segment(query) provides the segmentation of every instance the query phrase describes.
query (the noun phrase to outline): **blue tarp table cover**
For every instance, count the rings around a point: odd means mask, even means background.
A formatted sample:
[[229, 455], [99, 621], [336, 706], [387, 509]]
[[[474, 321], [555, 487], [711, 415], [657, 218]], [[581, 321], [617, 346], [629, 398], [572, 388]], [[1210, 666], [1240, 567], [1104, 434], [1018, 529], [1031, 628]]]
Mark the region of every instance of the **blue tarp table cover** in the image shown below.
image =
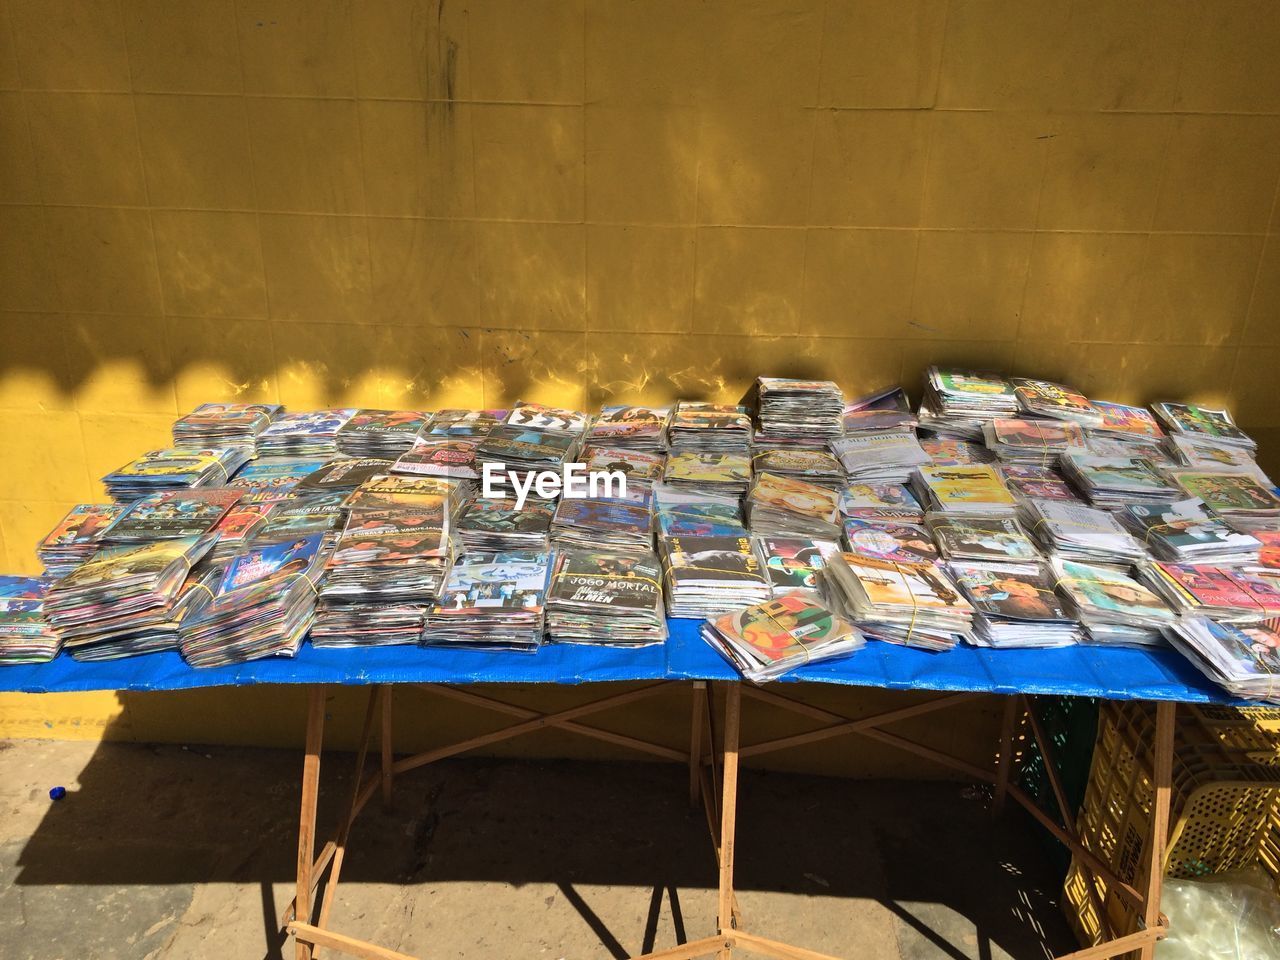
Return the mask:
[[[356, 685], [379, 683], [575, 683], [613, 681], [739, 679], [738, 673], [700, 638], [698, 620], [671, 620], [668, 644], [631, 650], [579, 645], [547, 644], [534, 654], [401, 646], [320, 650], [306, 643], [297, 657], [264, 659], [222, 667], [198, 669], [187, 666], [177, 653], [164, 653], [93, 663], [77, 662], [65, 654], [46, 664], [0, 666], [0, 691], [50, 692], [179, 690], [198, 687], [322, 683]], [[783, 680], [900, 689], [1072, 695], [1119, 699], [1172, 700], [1183, 702], [1244, 704], [1206, 680], [1176, 651], [1079, 646], [1044, 650], [994, 650], [960, 646], [946, 653], [930, 653], [874, 640], [854, 655], [801, 668]]]

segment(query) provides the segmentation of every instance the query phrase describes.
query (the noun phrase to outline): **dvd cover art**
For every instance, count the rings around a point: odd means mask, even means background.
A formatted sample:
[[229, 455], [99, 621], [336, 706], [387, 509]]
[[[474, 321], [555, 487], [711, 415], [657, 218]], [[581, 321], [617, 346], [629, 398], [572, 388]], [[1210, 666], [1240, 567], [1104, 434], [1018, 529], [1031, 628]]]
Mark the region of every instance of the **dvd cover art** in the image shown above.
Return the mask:
[[289, 576], [305, 572], [321, 550], [324, 538], [323, 534], [314, 534], [289, 542], [281, 542], [255, 546], [232, 558], [228, 563], [218, 584], [216, 592], [220, 594], [275, 578]]
[[861, 556], [913, 564], [931, 563], [938, 558], [938, 552], [927, 530], [917, 525], [874, 520], [847, 518], [844, 522], [844, 533], [849, 552]]
[[824, 569], [829, 559], [839, 553], [839, 546], [834, 542], [808, 538], [761, 537], [757, 541], [764, 564], [764, 570], [775, 595], [796, 589], [813, 591], [818, 589], [820, 571]]

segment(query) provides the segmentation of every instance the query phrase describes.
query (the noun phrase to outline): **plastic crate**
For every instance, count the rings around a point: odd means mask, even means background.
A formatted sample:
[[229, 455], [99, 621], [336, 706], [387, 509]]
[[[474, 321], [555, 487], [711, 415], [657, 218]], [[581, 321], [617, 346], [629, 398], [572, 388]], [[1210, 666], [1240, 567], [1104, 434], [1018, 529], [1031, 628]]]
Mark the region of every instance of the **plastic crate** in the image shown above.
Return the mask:
[[[1168, 876], [1193, 878], [1259, 863], [1275, 877], [1280, 869], [1280, 709], [1245, 710], [1183, 706], [1177, 714], [1170, 817], [1172, 827], [1164, 866]], [[1145, 703], [1103, 703], [1089, 779], [1077, 824], [1081, 842], [1125, 881], [1141, 889], [1146, 885], [1147, 841], [1154, 795], [1152, 746], [1155, 727], [1155, 708]], [[1065, 882], [1063, 907], [1082, 945], [1092, 946], [1105, 939], [1104, 925], [1088, 892], [1089, 875], [1073, 857]], [[1140, 918], [1130, 905], [1111, 890], [1104, 878], [1093, 876], [1093, 888], [1116, 937], [1139, 930]]]

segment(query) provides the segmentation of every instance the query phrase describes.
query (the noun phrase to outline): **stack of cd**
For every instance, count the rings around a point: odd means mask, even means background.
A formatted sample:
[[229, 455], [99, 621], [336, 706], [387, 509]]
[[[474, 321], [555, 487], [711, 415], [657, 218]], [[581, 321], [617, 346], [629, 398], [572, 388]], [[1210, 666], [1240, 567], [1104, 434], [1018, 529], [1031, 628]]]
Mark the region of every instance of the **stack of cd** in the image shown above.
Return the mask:
[[1245, 532], [1239, 532], [1219, 518], [1210, 514], [1201, 501], [1194, 499], [1126, 506], [1116, 514], [1119, 521], [1135, 535], [1157, 559], [1186, 563], [1214, 563], [1231, 565], [1256, 563], [1262, 545], [1259, 539]]
[[152, 493], [226, 484], [230, 477], [253, 455], [249, 449], [241, 446], [198, 449], [171, 448], [149, 452], [102, 478], [109, 496], [118, 503], [130, 502]]
[[906, 483], [916, 467], [930, 463], [930, 457], [921, 446], [913, 432], [879, 431], [849, 435], [831, 440], [831, 448], [838, 457], [849, 483]]
[[718, 651], [748, 679], [757, 682], [767, 681], [807, 664], [852, 653], [866, 645], [862, 633], [843, 618], [829, 610], [817, 598], [799, 594], [790, 594], [709, 620], [702, 624], [701, 635], [707, 643]]
[[1142, 559], [1147, 555], [1142, 545], [1108, 512], [1078, 504], [1046, 500], [1026, 500], [1018, 506], [1018, 520], [1044, 551], [1069, 560], [1125, 565]]
[[1082, 502], [1071, 486], [1066, 483], [1061, 474], [1052, 468], [1035, 465], [1010, 463], [999, 466], [999, 471], [1008, 489], [1018, 499], [1047, 499], [1078, 503]]
[[1259, 623], [1239, 626], [1221, 623], [1202, 617], [1185, 617], [1165, 627], [1165, 634], [1172, 645], [1208, 677], [1235, 696], [1280, 703], [1280, 631], [1274, 623]]
[[268, 493], [287, 494], [309, 475], [324, 466], [329, 460], [324, 457], [296, 458], [289, 457], [259, 457], [243, 466], [231, 479], [229, 486], [251, 493]]
[[258, 452], [265, 456], [320, 456], [331, 457], [337, 454], [337, 432], [358, 412], [351, 408], [342, 408], [283, 414], [272, 422], [258, 437]]
[[661, 451], [665, 447], [667, 426], [670, 415], [670, 409], [649, 407], [620, 406], [605, 406], [590, 427], [587, 436], [587, 443], [612, 447], [621, 447], [631, 450]]
[[656, 510], [659, 533], [665, 536], [747, 536], [747, 530], [742, 516], [740, 499], [735, 496], [710, 494], [695, 490], [687, 490], [666, 483], [655, 485]]
[[[649, 487], [654, 483], [660, 481], [664, 471], [666, 459], [665, 455], [634, 448], [586, 446], [581, 455], [589, 484], [594, 474], [605, 474], [624, 479], [628, 490], [633, 486]], [[606, 487], [620, 487], [621, 483], [616, 483], [608, 477], [604, 477], [609, 483], [600, 483], [598, 491], [590, 495], [614, 496]]]
[[918, 425], [918, 417], [912, 412], [905, 392], [899, 387], [893, 387], [850, 402], [845, 406], [842, 417], [844, 435], [881, 431], [914, 432]]
[[477, 465], [477, 441], [470, 438], [430, 437], [418, 439], [410, 449], [399, 457], [391, 468], [394, 473], [474, 480], [479, 479], [480, 475]]
[[271, 505], [262, 524], [254, 532], [254, 540], [276, 542], [294, 539], [316, 533], [328, 533], [340, 529], [347, 517], [343, 505], [348, 494], [341, 491], [292, 495]]
[[987, 464], [973, 464], [960, 466], [943, 466], [927, 465], [917, 468], [911, 475], [911, 487], [920, 503], [930, 512], [937, 511], [954, 515], [963, 514], [987, 515], [1012, 514], [1017, 503], [995, 468]]
[[510, 412], [504, 409], [482, 410], [450, 409], [439, 410], [430, 420], [424, 432], [425, 437], [444, 437], [478, 439], [488, 434], [491, 429], [503, 423]]
[[741, 496], [746, 490], [751, 481], [752, 467], [750, 458], [745, 451], [688, 449], [680, 450], [673, 449], [664, 466], [663, 482], [673, 487], [712, 494]]
[[994, 454], [984, 445], [967, 440], [962, 440], [944, 436], [935, 436], [920, 439], [921, 446], [929, 456], [932, 464], [936, 466], [957, 466], [990, 463], [995, 460]]
[[740, 406], [681, 400], [673, 411], [667, 433], [669, 445], [673, 450], [731, 451], [747, 452], [752, 442], [752, 423], [747, 408]]
[[748, 495], [745, 506], [749, 527], [754, 535], [814, 537], [831, 541], [840, 537], [840, 495], [829, 488], [778, 475], [765, 473], [757, 475]]
[[1010, 382], [1014, 388], [1022, 410], [1030, 416], [1069, 421], [1088, 427], [1101, 426], [1104, 416], [1078, 389], [1048, 381], [1014, 377]]
[[1003, 378], [995, 374], [941, 369], [933, 365], [927, 372], [924, 394], [919, 412], [919, 427], [964, 439], [982, 441], [982, 424], [989, 419], [1014, 416], [1019, 408], [1018, 398], [1012, 386]]
[[469, 554], [459, 559], [450, 571], [439, 601], [430, 611], [422, 641], [425, 645], [482, 649], [504, 649], [533, 652], [542, 644], [544, 628], [545, 596], [552, 557], [544, 553], [513, 552], [496, 554]]
[[293, 490], [300, 494], [337, 491], [350, 493], [371, 478], [388, 474], [395, 461], [383, 458], [361, 457], [341, 457], [329, 461], [302, 479]]
[[99, 549], [104, 532], [125, 509], [123, 504], [81, 504], [75, 506], [40, 543], [36, 549], [38, 558], [49, 574], [58, 577], [63, 576], [83, 563]]
[[508, 426], [531, 430], [547, 430], [570, 433], [580, 439], [588, 426], [591, 418], [583, 412], [520, 400], [508, 413], [504, 422]]
[[554, 514], [554, 502], [528, 499], [518, 508], [516, 499], [476, 499], [467, 505], [459, 516], [457, 524], [458, 533], [467, 554], [478, 553], [484, 554], [526, 551], [546, 552], [549, 548], [550, 529]]
[[1205, 564], [1191, 565], [1159, 561], [1140, 566], [1139, 572], [1144, 582], [1181, 614], [1208, 616], [1216, 620], [1248, 623], [1280, 616], [1280, 578], [1266, 573], [1257, 573], [1237, 568]]
[[843, 433], [842, 415], [844, 408], [844, 396], [835, 382], [761, 377], [757, 381], [757, 426], [756, 443], [797, 442], [818, 445]]
[[869, 635], [896, 643], [933, 651], [946, 651], [969, 636], [972, 626], [973, 608], [941, 568], [931, 564], [911, 565], [842, 553], [832, 558], [827, 567], [826, 581], [829, 599], [840, 604], [851, 620]]
[[838, 489], [845, 485], [845, 470], [840, 461], [828, 451], [793, 447], [774, 447], [755, 451], [752, 458], [752, 470], [757, 473], [772, 473]]
[[277, 404], [205, 403], [176, 421], [172, 428], [174, 445], [178, 447], [199, 448], [234, 446], [243, 446], [253, 450], [258, 436], [284, 408]]
[[1073, 454], [1062, 457], [1061, 465], [1064, 476], [1089, 503], [1104, 508], [1113, 509], [1130, 504], [1147, 503], [1162, 503], [1179, 497], [1180, 489], [1163, 477], [1148, 461], [1138, 458], [1115, 458]]
[[552, 641], [617, 646], [638, 646], [663, 642], [667, 635], [661, 581], [661, 569], [652, 552], [641, 555], [623, 555], [609, 552], [570, 549], [558, 552], [546, 597], [547, 629]]
[[355, 457], [377, 457], [394, 459], [409, 450], [422, 432], [430, 418], [429, 414], [419, 411], [397, 411], [362, 409], [338, 429], [336, 436], [337, 450], [343, 454]]
[[485, 465], [492, 464], [498, 468], [498, 479], [510, 492], [513, 483], [532, 483], [531, 473], [547, 471], [561, 472], [565, 463], [571, 461], [578, 448], [579, 434], [571, 432], [500, 424], [479, 441], [476, 450], [478, 467], [483, 477]]
[[1036, 464], [1047, 467], [1052, 466], [1060, 455], [1068, 453], [1083, 453], [1087, 450], [1084, 429], [1078, 424], [1064, 421], [1060, 422], [1041, 420], [999, 418], [983, 424], [983, 434], [986, 445], [1002, 463], [1017, 463]]
[[1251, 450], [1256, 449], [1256, 442], [1236, 425], [1229, 411], [1212, 409], [1191, 404], [1161, 402], [1153, 406], [1154, 413], [1172, 434], [1198, 438], [1225, 446]]
[[416, 643], [420, 638], [427, 614], [439, 595], [452, 558], [451, 544], [439, 512], [421, 513], [406, 508], [397, 511], [353, 510], [326, 567], [311, 641], [318, 646], [356, 646]]
[[947, 569], [975, 610], [973, 643], [998, 648], [1054, 647], [1070, 645], [1081, 640], [1081, 626], [1064, 607], [1054, 590], [1054, 582], [1042, 565], [1031, 571], [1020, 567], [952, 562]]
[[595, 548], [644, 555], [653, 551], [653, 523], [652, 492], [645, 487], [635, 486], [627, 498], [561, 499], [557, 505], [550, 533], [555, 547]]
[[53, 576], [30, 577], [0, 575], [0, 664], [45, 662], [55, 658], [61, 646], [61, 638], [44, 613], [44, 603], [49, 590], [56, 581]]
[[46, 597], [44, 611], [70, 653], [88, 658], [123, 656], [171, 646], [173, 633], [153, 644], [149, 642], [156, 631], [172, 631], [175, 604], [194, 567], [213, 545], [212, 536], [161, 540], [148, 543], [106, 547], [51, 587]]
[[669, 616], [699, 618], [716, 616], [769, 598], [771, 591], [750, 537], [690, 536], [665, 536], [660, 539], [660, 554], [666, 586], [666, 598]]
[[1082, 624], [1086, 633], [1085, 639], [1097, 643], [1150, 646], [1163, 644], [1161, 629], [1174, 621], [1175, 615], [1161, 598], [1132, 577], [1112, 567], [1079, 563], [1069, 560], [1055, 559], [1053, 565], [1056, 585], [1068, 608]]
[[203, 489], [174, 491], [149, 494], [132, 502], [100, 536], [104, 543], [113, 544], [201, 536], [215, 529], [230, 510], [242, 497], [241, 491], [227, 486]]
[[219, 666], [269, 656], [295, 656], [315, 617], [317, 588], [332, 542], [328, 535], [316, 534], [293, 541], [256, 546], [231, 559], [211, 598], [208, 594], [181, 626], [180, 646], [183, 657], [195, 667]]

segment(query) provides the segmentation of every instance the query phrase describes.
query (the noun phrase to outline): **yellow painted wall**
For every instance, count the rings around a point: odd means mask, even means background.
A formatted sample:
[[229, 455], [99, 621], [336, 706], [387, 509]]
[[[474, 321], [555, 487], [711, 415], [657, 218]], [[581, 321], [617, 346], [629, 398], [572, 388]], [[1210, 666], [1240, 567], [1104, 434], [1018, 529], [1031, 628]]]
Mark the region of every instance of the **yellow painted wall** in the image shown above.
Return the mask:
[[520, 397], [592, 408], [609, 399], [736, 398], [757, 373], [831, 375], [850, 393], [900, 380], [915, 391], [929, 362], [974, 364], [1071, 380], [1095, 396], [1131, 402], [1178, 396], [1229, 404], [1263, 444], [1263, 463], [1280, 469], [1280, 413], [1270, 391], [1280, 356], [1280, 59], [1280, 14], [1269, 0], [363, 0], [0, 0], [0, 569], [34, 571], [33, 544], [73, 502], [102, 497], [98, 476], [165, 440], [174, 416], [207, 399], [267, 399], [298, 409], [332, 403], [383, 406], [503, 405]]

